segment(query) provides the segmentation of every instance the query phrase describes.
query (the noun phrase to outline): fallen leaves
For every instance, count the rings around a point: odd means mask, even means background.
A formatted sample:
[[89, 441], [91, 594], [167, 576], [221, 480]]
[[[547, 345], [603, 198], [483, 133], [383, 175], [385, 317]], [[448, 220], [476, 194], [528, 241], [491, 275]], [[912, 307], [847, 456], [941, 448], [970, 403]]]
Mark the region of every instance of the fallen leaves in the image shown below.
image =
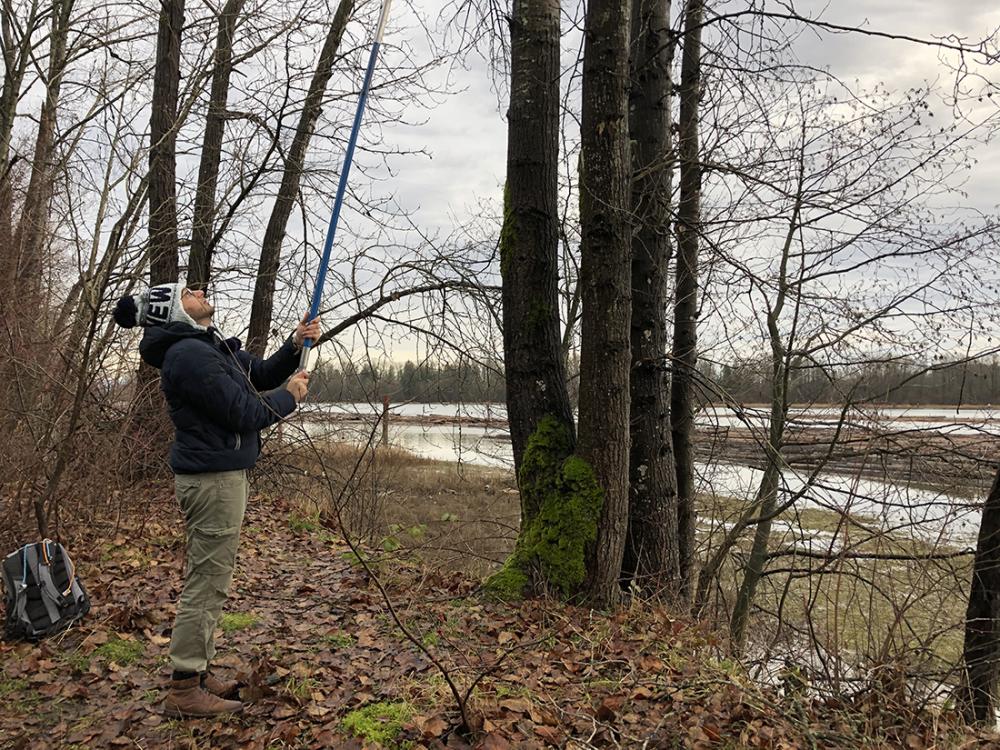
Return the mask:
[[[310, 536], [291, 532], [279, 504], [259, 504], [248, 518], [230, 608], [257, 617], [260, 625], [219, 635], [220, 652], [212, 667], [238, 678], [247, 712], [228, 721], [166, 721], [157, 708], [169, 671], [165, 659], [182, 564], [180, 524], [163, 522], [156, 533], [167, 541], [128, 543], [122, 536], [110, 558], [89, 560], [79, 544], [80, 571], [91, 590], [94, 610], [81, 626], [42, 644], [0, 644], [0, 703], [17, 708], [0, 712], [2, 747], [183, 747], [186, 737], [198, 737], [198, 746], [260, 750], [277, 746], [372, 749], [346, 732], [342, 719], [352, 711], [383, 702], [404, 702], [414, 710], [399, 736], [416, 750], [475, 747], [480, 750], [604, 747], [741, 747], [780, 750], [802, 747], [806, 732], [832, 739], [823, 747], [852, 747], [853, 724], [842, 719], [849, 707], [812, 705], [803, 718], [789, 718], [774, 695], [748, 699], [748, 687], [720, 682], [718, 671], [703, 672], [712, 639], [690, 624], [657, 610], [608, 617], [547, 601], [508, 606], [474, 598], [475, 582], [457, 575], [420, 570], [395, 561], [387, 581], [400, 617], [446, 667], [461, 690], [480, 677], [466, 716], [475, 732], [465, 737], [457, 730], [462, 720], [448, 688], [425, 654], [404, 638], [387, 615], [374, 584], [337, 542], [318, 545]], [[886, 745], [912, 750], [940, 746], [937, 726], [913, 725]], [[122, 664], [101, 657], [113, 643], [135, 644], [136, 662]]]

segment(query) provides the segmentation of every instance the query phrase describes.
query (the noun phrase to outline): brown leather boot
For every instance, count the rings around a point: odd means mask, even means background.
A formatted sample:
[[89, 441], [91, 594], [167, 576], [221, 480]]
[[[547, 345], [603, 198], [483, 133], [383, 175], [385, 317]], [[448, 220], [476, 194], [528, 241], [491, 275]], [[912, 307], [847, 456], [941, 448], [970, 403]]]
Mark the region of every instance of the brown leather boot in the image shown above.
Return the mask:
[[208, 670], [202, 676], [202, 685], [203, 689], [212, 694], [222, 698], [232, 699], [238, 697], [239, 682], [236, 680], [224, 680], [217, 677]]
[[172, 680], [169, 691], [163, 702], [163, 711], [166, 715], [176, 717], [201, 717], [240, 712], [244, 705], [238, 701], [225, 700], [210, 693], [201, 687], [201, 677], [197, 675], [191, 678], [183, 680]]

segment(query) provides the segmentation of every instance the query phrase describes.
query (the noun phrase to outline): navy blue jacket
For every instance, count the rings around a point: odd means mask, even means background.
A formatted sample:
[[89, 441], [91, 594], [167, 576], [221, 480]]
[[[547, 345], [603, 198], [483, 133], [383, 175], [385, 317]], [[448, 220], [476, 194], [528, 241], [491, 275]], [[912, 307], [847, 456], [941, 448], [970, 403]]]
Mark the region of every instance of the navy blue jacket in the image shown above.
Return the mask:
[[296, 403], [292, 394], [280, 386], [294, 371], [298, 363], [296, 349], [290, 338], [271, 358], [263, 360], [241, 350], [238, 339], [222, 341], [215, 330], [201, 331], [185, 323], [174, 322], [147, 328], [140, 343], [140, 355], [145, 362], [161, 370], [161, 387], [165, 395], [176, 434], [170, 457], [170, 466], [176, 474], [190, 474], [247, 469], [253, 466], [260, 452], [260, 430], [276, 423], [296, 409]]

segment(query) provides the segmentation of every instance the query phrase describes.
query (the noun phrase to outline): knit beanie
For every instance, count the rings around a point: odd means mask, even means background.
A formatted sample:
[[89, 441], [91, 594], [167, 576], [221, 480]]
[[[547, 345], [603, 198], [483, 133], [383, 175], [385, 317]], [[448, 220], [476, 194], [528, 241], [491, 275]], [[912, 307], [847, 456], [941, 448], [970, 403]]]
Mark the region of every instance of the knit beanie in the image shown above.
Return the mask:
[[198, 325], [182, 307], [182, 294], [186, 286], [182, 282], [154, 286], [135, 295], [127, 295], [118, 300], [113, 315], [117, 324], [125, 328], [131, 328], [137, 325], [146, 327], [166, 324], [172, 322], [182, 322], [201, 330], [207, 330], [204, 326]]

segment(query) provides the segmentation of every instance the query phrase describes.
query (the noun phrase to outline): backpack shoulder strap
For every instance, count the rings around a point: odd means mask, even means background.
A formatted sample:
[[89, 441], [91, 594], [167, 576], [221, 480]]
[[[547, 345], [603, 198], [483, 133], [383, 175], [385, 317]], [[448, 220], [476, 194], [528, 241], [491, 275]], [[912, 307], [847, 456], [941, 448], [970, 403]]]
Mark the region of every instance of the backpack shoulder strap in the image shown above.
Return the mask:
[[39, 548], [47, 560], [44, 541], [36, 545], [29, 545], [25, 551], [26, 555], [26, 568], [30, 570], [38, 583], [42, 601], [52, 624], [56, 623], [60, 619], [59, 610], [60, 593], [54, 583], [47, 563], [43, 563], [39, 558]]
[[87, 595], [77, 576], [75, 567], [65, 547], [58, 543], [53, 543], [53, 546], [62, 557], [66, 569], [68, 584], [66, 590], [62, 592], [63, 600], [70, 599], [79, 606], [87, 600]]
[[28, 554], [33, 545], [27, 544], [20, 550], [21, 564], [21, 579], [13, 581], [17, 590], [14, 591], [14, 614], [17, 621], [24, 623], [30, 623], [30, 619], [27, 614], [27, 597], [26, 592], [27, 588]]

